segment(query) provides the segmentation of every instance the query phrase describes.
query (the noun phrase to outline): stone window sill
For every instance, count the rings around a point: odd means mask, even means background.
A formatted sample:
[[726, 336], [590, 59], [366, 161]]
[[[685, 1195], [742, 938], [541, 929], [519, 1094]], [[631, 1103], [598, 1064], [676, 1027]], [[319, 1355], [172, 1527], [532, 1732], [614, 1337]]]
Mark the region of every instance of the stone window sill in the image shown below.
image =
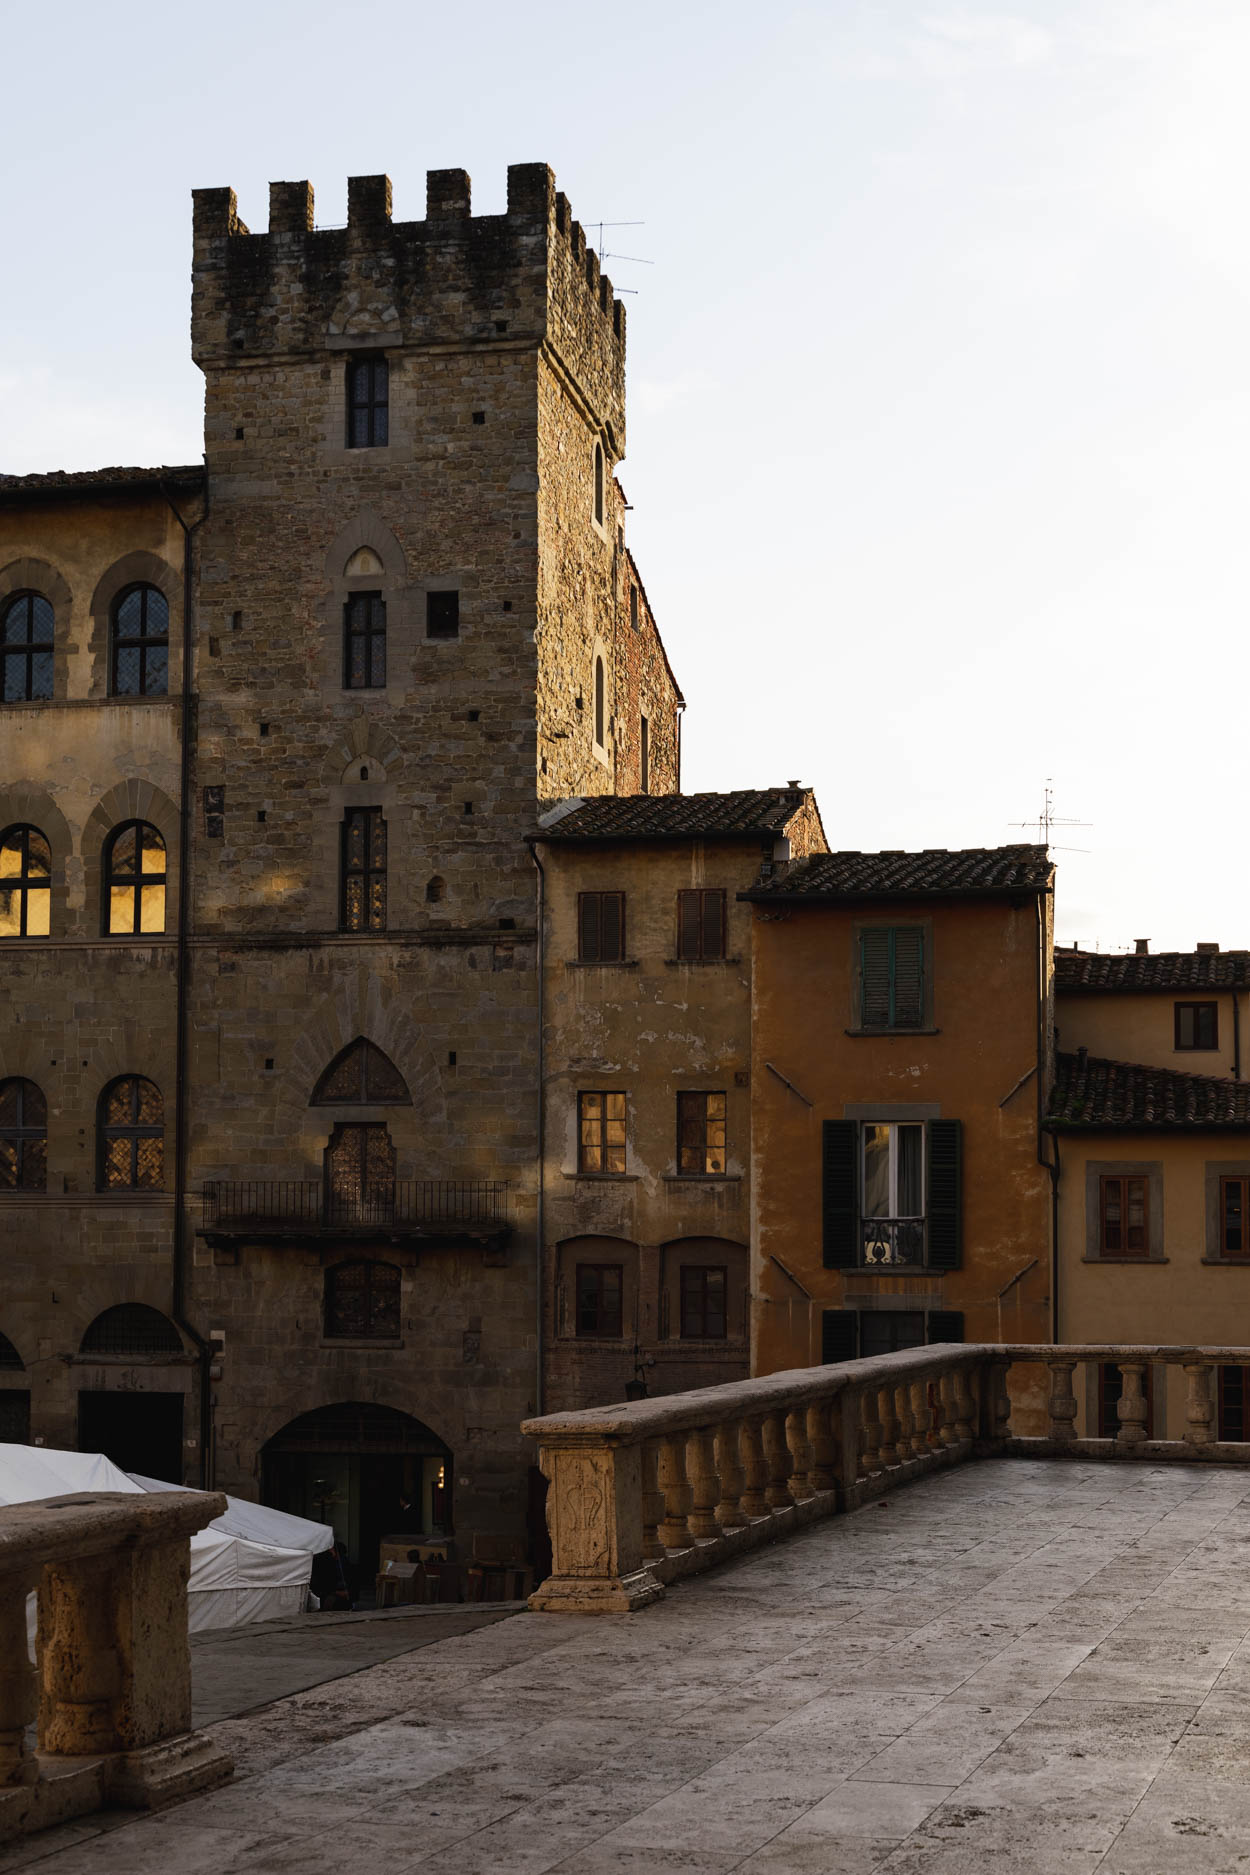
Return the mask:
[[1131, 1257], [1093, 1256], [1085, 1255], [1080, 1260], [1084, 1263], [1108, 1267], [1132, 1267], [1137, 1268], [1164, 1265], [1170, 1261], [1169, 1257], [1152, 1255]]
[[711, 1185], [742, 1182], [743, 1174], [713, 1173], [711, 1174], [670, 1174], [662, 1175], [662, 1182], [679, 1186], [688, 1185]]
[[565, 1171], [560, 1175], [567, 1180], [591, 1183], [611, 1183], [638, 1182], [640, 1175], [624, 1173], [569, 1172]]
[[639, 959], [618, 959], [598, 960], [566, 959], [566, 968], [575, 969], [638, 969]]
[[859, 1038], [877, 1037], [934, 1036], [942, 1032], [938, 1027], [909, 1027], [848, 1027], [843, 1031], [847, 1036]]
[[403, 1339], [372, 1337], [334, 1337], [324, 1336], [319, 1345], [323, 1349], [402, 1350], [405, 1345]]
[[691, 968], [740, 966], [743, 960], [737, 955], [727, 957], [703, 958], [668, 958], [664, 960], [666, 968]]
[[1236, 1257], [1232, 1256], [1218, 1257], [1204, 1256], [1199, 1260], [1204, 1266], [1238, 1268], [1250, 1270], [1250, 1257]]

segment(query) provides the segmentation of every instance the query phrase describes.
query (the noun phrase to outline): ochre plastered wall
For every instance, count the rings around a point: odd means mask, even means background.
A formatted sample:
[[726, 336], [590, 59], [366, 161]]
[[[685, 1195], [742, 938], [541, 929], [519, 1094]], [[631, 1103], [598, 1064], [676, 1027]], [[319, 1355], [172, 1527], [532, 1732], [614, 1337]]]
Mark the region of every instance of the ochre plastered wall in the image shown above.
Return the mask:
[[[1136, 993], [1059, 992], [1056, 1000], [1057, 1041], [1060, 1049], [1068, 1054], [1083, 1046], [1093, 1057], [1139, 1063], [1185, 1073], [1228, 1079], [1234, 1078], [1234, 992], [1180, 989], [1162, 992]], [[1215, 1049], [1175, 1049], [1175, 1010], [1177, 1002], [1216, 1002], [1218, 1045]], [[1243, 1078], [1250, 1069], [1250, 997], [1243, 991], [1236, 993], [1240, 1019]]]

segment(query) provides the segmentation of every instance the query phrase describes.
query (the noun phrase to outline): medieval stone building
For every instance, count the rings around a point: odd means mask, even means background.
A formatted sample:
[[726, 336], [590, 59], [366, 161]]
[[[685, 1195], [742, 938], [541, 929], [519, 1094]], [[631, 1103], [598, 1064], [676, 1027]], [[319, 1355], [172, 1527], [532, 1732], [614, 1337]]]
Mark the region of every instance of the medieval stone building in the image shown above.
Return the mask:
[[228, 189], [195, 193], [192, 344], [206, 387], [204, 467], [0, 477], [0, 929], [8, 989], [0, 1024], [0, 1225], [4, 1246], [0, 1403], [9, 1437], [108, 1449], [138, 1469], [215, 1484], [336, 1520], [364, 1567], [405, 1504], [413, 1525], [455, 1527], [468, 1554], [519, 1558], [526, 1546], [528, 1453], [517, 1429], [539, 1400], [537, 869], [526, 840], [545, 804], [578, 796], [677, 789], [680, 697], [624, 539], [624, 311], [545, 165], [510, 168], [506, 214], [474, 218], [463, 172], [431, 172], [425, 221], [394, 224], [386, 177], [352, 179], [346, 229], [316, 229], [308, 184], [272, 184], [268, 233], [250, 234]]

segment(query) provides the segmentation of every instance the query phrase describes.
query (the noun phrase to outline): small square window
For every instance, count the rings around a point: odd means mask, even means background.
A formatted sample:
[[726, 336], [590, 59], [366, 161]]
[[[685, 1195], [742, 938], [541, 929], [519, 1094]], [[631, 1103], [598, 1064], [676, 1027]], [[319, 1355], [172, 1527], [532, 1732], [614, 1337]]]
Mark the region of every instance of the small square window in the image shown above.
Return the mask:
[[426, 634], [428, 639], [453, 639], [459, 636], [459, 590], [426, 592]]
[[1218, 1004], [1214, 1001], [1178, 1002], [1174, 1005], [1174, 1046], [1177, 1051], [1214, 1050], [1218, 1048]]

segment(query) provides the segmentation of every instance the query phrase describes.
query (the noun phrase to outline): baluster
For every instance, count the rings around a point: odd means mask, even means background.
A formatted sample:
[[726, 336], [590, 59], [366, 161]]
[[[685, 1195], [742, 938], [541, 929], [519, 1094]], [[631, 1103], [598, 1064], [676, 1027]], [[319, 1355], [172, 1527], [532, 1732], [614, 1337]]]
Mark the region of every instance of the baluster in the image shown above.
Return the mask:
[[715, 1538], [721, 1536], [721, 1528], [716, 1518], [715, 1509], [720, 1491], [712, 1427], [697, 1429], [689, 1435], [688, 1448], [692, 1481], [692, 1507], [689, 1524], [692, 1536], [699, 1540]]
[[808, 1430], [808, 1409], [800, 1406], [785, 1415], [785, 1437], [791, 1461], [790, 1496], [796, 1501], [808, 1499], [814, 1495], [811, 1475], [814, 1463], [812, 1445]]
[[751, 1518], [765, 1516], [769, 1511], [769, 1502], [766, 1492], [769, 1472], [763, 1444], [763, 1423], [761, 1417], [749, 1417], [741, 1422], [740, 1445], [746, 1485], [741, 1498], [741, 1508]]
[[938, 1379], [938, 1400], [939, 1422], [936, 1440], [940, 1449], [949, 1451], [957, 1447], [960, 1441], [957, 1428], [956, 1381], [955, 1375], [949, 1370], [944, 1370]]
[[955, 1429], [958, 1442], [971, 1444], [974, 1438], [977, 1415], [977, 1404], [973, 1393], [970, 1372], [966, 1366], [961, 1365], [956, 1371], [954, 1377]]
[[859, 1458], [859, 1476], [867, 1479], [882, 1468], [881, 1442], [882, 1438], [878, 1388], [870, 1386], [864, 1389], [859, 1397], [859, 1406], [861, 1426]]
[[1117, 1406], [1119, 1429], [1116, 1442], [1121, 1448], [1131, 1448], [1147, 1440], [1147, 1403], [1144, 1387], [1147, 1363], [1140, 1361], [1123, 1361], [1119, 1362], [1122, 1379], [1122, 1394]]
[[897, 1469], [901, 1462], [899, 1443], [901, 1428], [895, 1405], [895, 1388], [890, 1384], [878, 1388], [881, 1432], [880, 1455], [883, 1468], [887, 1470]]
[[913, 1442], [914, 1424], [911, 1396], [911, 1386], [909, 1382], [896, 1382], [893, 1387], [896, 1421], [898, 1426], [897, 1443], [900, 1464], [906, 1466], [912, 1462], [914, 1454]]
[[1048, 1364], [1051, 1382], [1049, 1405], [1049, 1435], [1052, 1441], [1061, 1444], [1071, 1443], [1076, 1438], [1075, 1423], [1077, 1403], [1072, 1383], [1077, 1361], [1073, 1359], [1049, 1359]]
[[981, 1403], [984, 1435], [990, 1443], [1002, 1445], [1010, 1435], [1011, 1404], [1007, 1384], [1007, 1375], [1012, 1364], [1009, 1359], [995, 1358], [986, 1363], [982, 1385]]
[[763, 1423], [763, 1447], [767, 1470], [766, 1500], [771, 1510], [792, 1506], [793, 1500], [788, 1487], [788, 1479], [791, 1467], [789, 1452], [786, 1441], [786, 1415], [784, 1411], [774, 1411], [765, 1415]]
[[659, 1536], [659, 1528], [664, 1512], [664, 1500], [658, 1480], [659, 1445], [657, 1441], [648, 1441], [643, 1445], [641, 1457], [642, 1503], [643, 1533], [642, 1538], [642, 1554], [644, 1559], [655, 1559], [665, 1555], [665, 1547]]
[[841, 1400], [814, 1402], [807, 1410], [807, 1429], [812, 1455], [811, 1483], [815, 1491], [833, 1489], [837, 1482], [837, 1462], [838, 1450], [834, 1427], [836, 1422], [834, 1416], [840, 1412]]
[[662, 1543], [668, 1549], [689, 1547], [692, 1539], [688, 1518], [691, 1496], [686, 1469], [686, 1433], [680, 1433], [663, 1437], [660, 1444], [658, 1475], [663, 1497], [665, 1514], [659, 1532]]
[[1213, 1427], [1214, 1411], [1211, 1394], [1212, 1363], [1185, 1363], [1184, 1368], [1187, 1378], [1187, 1424], [1183, 1439], [1192, 1446], [1202, 1446], [1212, 1442], [1214, 1435]]
[[929, 1401], [927, 1379], [911, 1382], [910, 1393], [913, 1421], [912, 1447], [913, 1455], [919, 1459], [928, 1459], [931, 1449], [932, 1412]]
[[720, 1499], [715, 1508], [714, 1515], [722, 1529], [744, 1526], [751, 1521], [742, 1503], [745, 1481], [739, 1446], [740, 1426], [737, 1420], [722, 1421], [716, 1431], [716, 1455], [720, 1484]]
[[0, 1673], [0, 1791], [33, 1782], [38, 1774], [38, 1763], [26, 1747], [26, 1730], [36, 1717], [38, 1701], [37, 1673], [28, 1660], [26, 1601], [28, 1593], [37, 1585], [39, 1570], [29, 1567], [0, 1576], [0, 1660], [4, 1663]]

